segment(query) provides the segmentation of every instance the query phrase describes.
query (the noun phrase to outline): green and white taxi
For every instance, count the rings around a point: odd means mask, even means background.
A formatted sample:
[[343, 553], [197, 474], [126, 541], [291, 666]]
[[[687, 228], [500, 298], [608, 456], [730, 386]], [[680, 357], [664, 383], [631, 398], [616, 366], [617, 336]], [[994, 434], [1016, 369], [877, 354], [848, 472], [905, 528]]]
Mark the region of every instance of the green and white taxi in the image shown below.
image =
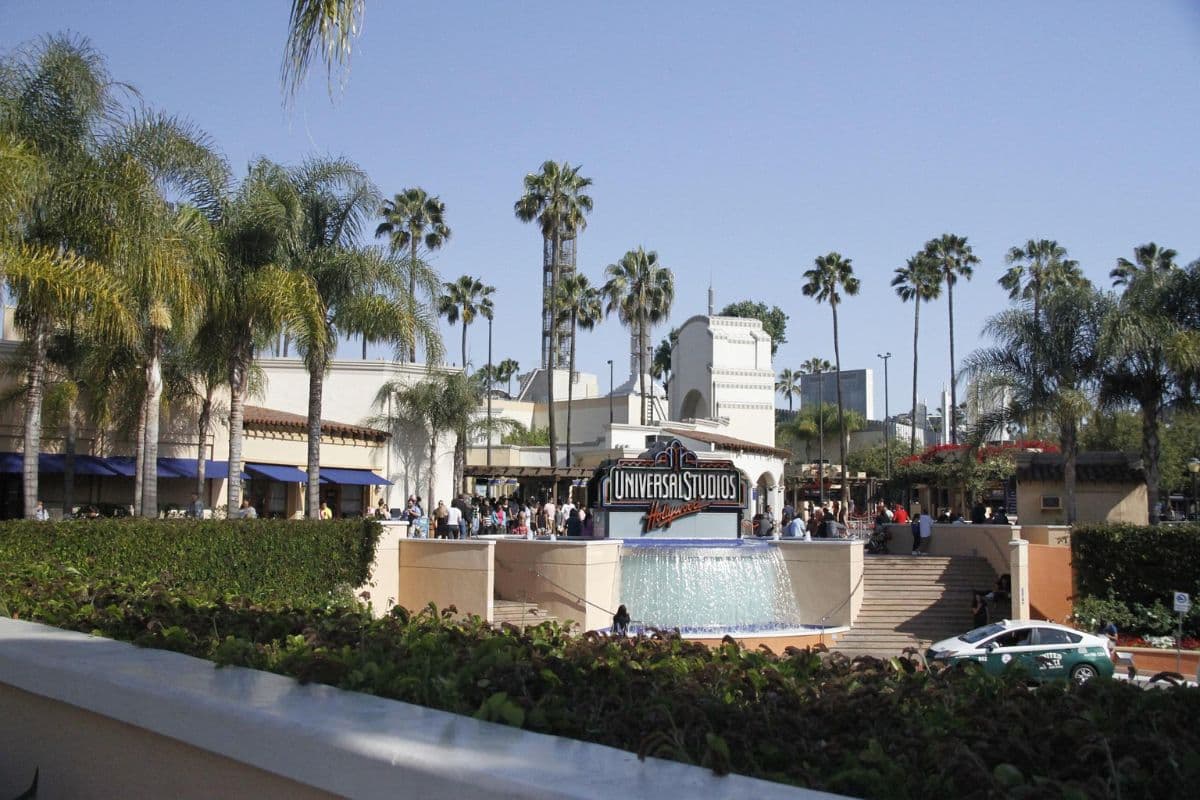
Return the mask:
[[987, 672], [997, 674], [1015, 665], [1037, 680], [1069, 679], [1080, 685], [1096, 677], [1111, 678], [1114, 672], [1110, 641], [1105, 637], [1078, 631], [1062, 625], [1037, 620], [1023, 621], [1004, 620], [980, 627], [961, 635], [934, 643], [926, 653], [928, 660], [946, 663], [973, 661], [981, 663]]

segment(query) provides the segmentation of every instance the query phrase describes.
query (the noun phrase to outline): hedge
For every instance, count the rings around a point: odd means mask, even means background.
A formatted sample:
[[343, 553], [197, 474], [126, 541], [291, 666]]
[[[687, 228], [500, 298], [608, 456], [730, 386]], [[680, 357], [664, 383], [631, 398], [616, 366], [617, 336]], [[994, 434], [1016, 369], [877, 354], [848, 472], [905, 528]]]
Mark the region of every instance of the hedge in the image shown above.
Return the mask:
[[1076, 580], [1076, 616], [1104, 614], [1130, 633], [1155, 635], [1172, 634], [1176, 631], [1177, 618], [1171, 610], [1173, 591], [1185, 591], [1193, 597], [1192, 611], [1185, 619], [1184, 636], [1200, 635], [1200, 524], [1144, 526], [1124, 525], [1080, 525], [1072, 531], [1072, 554]]
[[1149, 692], [1123, 682], [1095, 680], [1079, 688], [1061, 681], [1032, 689], [1018, 670], [991, 678], [974, 665], [925, 670], [919, 658], [855, 659], [792, 648], [783, 656], [745, 649], [731, 640], [714, 649], [665, 634], [630, 639], [591, 634], [576, 636], [550, 622], [528, 630], [493, 630], [477, 617], [462, 622], [430, 608], [414, 615], [402, 609], [377, 621], [361, 610], [266, 608], [232, 600], [199, 601], [159, 583], [88, 580], [44, 566], [0, 571], [0, 612], [31, 619], [212, 659], [219, 664], [257, 668], [537, 731], [605, 744], [638, 753], [864, 798], [1154, 798], [1191, 796], [1200, 781], [1200, 691], [1180, 688]]
[[258, 602], [267, 601], [305, 605], [350, 600], [352, 590], [366, 581], [381, 531], [375, 520], [300, 521], [282, 520], [148, 520], [132, 519], [66, 521], [54, 523], [15, 521], [0, 524], [0, 566], [16, 567], [46, 563], [92, 575], [115, 575], [138, 580], [164, 580], [170, 584], [188, 588], [193, 595], [203, 597], [236, 595]]

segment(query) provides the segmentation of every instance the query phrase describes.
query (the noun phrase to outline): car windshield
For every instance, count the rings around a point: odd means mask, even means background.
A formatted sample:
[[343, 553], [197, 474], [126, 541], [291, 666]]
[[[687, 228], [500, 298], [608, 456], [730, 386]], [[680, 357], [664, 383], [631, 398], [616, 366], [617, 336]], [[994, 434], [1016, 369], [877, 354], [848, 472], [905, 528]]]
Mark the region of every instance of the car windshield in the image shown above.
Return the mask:
[[987, 637], [1000, 632], [1005, 629], [1003, 625], [999, 623], [991, 623], [991, 624], [977, 628], [959, 637], [964, 641], [970, 643], [975, 643]]

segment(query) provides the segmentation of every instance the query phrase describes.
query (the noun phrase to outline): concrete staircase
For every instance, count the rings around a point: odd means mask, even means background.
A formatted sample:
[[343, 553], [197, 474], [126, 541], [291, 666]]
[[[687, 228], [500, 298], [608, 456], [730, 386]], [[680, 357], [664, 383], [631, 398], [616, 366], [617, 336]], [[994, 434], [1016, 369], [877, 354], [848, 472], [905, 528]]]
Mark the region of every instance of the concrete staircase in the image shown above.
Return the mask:
[[842, 635], [832, 649], [848, 656], [869, 655], [888, 657], [900, 654], [904, 648], [914, 646], [923, 650], [932, 642], [965, 632], [972, 627], [971, 603], [973, 591], [991, 589], [997, 576], [985, 558], [960, 556], [950, 557], [895, 555], [869, 555], [864, 558], [863, 605], [850, 631]]
[[556, 619], [543, 609], [539, 608], [536, 604], [519, 601], [511, 601], [495, 599], [493, 603], [493, 626], [498, 628], [503, 623], [509, 623], [523, 629], [527, 627], [535, 626], [549, 620]]

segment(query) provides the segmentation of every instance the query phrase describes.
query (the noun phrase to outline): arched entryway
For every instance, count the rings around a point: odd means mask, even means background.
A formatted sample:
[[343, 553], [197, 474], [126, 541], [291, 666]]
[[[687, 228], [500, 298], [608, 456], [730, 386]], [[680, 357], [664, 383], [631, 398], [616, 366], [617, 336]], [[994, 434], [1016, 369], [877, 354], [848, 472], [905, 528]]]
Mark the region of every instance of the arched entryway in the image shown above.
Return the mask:
[[685, 396], [682, 403], [680, 415], [681, 419], [705, 419], [709, 417], [708, 404], [701, 392], [696, 389], [692, 389]]

